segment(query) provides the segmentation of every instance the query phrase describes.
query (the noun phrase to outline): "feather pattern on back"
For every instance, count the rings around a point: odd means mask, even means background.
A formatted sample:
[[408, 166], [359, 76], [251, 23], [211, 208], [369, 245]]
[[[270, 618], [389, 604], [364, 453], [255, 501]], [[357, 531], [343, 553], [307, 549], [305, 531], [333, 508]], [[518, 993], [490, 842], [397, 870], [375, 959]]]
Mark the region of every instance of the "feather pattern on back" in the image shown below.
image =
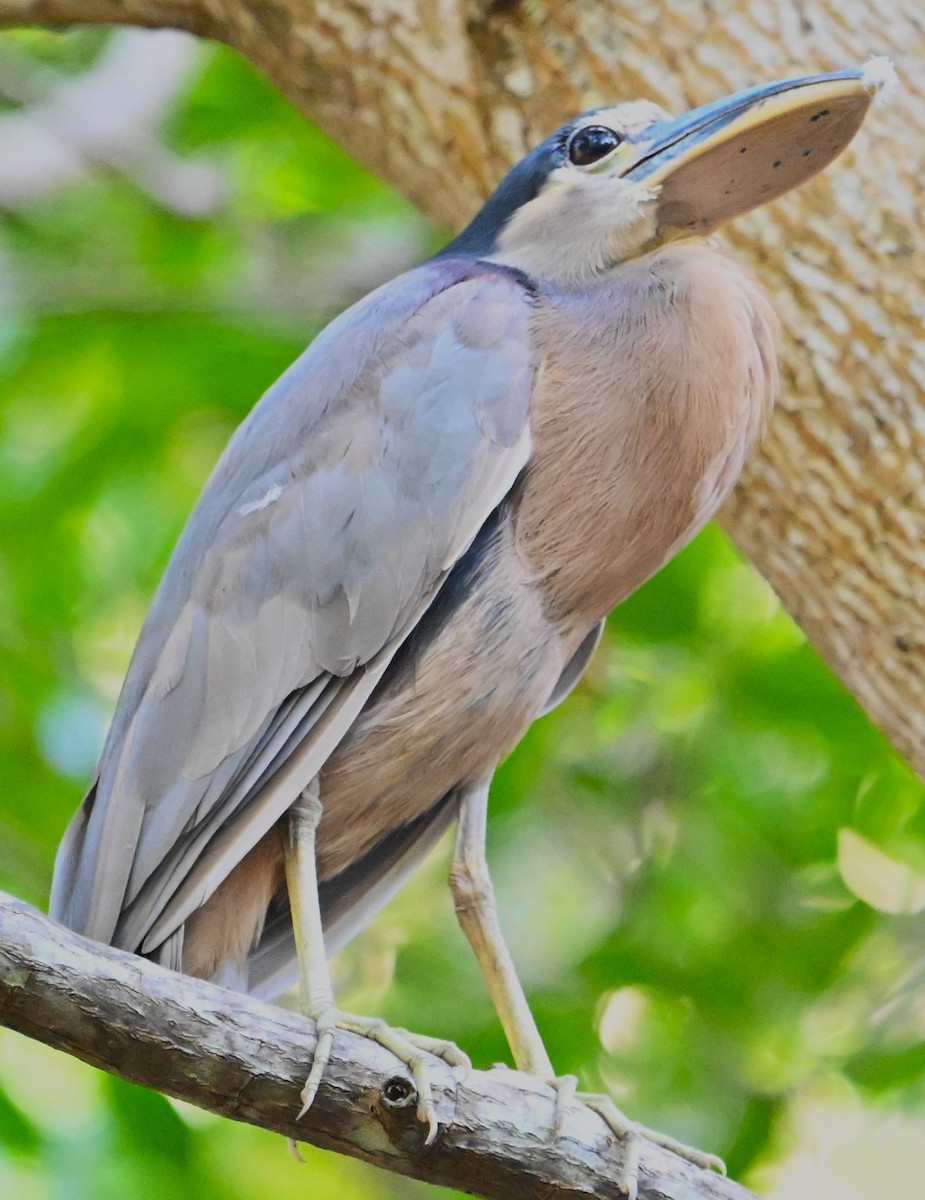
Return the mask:
[[509, 491], [530, 456], [528, 412], [534, 366], [528, 331], [532, 299], [517, 273], [460, 259], [427, 264], [374, 292], [327, 327], [246, 418], [219, 462], [172, 556], [134, 654], [94, 784], [61, 847], [52, 895], [52, 914], [93, 938], [150, 952], [181, 925], [290, 806], [348, 730], [388, 665], [488, 516]]

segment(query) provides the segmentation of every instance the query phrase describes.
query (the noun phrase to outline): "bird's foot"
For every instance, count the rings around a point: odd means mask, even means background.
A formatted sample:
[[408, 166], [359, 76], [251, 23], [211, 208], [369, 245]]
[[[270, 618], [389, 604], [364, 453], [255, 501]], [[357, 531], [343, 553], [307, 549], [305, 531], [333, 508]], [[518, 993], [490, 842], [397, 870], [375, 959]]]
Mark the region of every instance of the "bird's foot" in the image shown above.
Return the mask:
[[439, 1057], [453, 1067], [459, 1067], [468, 1072], [471, 1065], [467, 1056], [453, 1043], [392, 1027], [381, 1019], [344, 1013], [332, 1005], [324, 1004], [308, 1014], [316, 1022], [317, 1044], [309, 1075], [301, 1093], [302, 1107], [298, 1115], [302, 1118], [314, 1101], [331, 1054], [336, 1030], [348, 1031], [376, 1042], [392, 1052], [410, 1070], [417, 1093], [417, 1117], [429, 1127], [425, 1145], [431, 1144], [436, 1137], [438, 1124], [430, 1079], [428, 1056]]
[[581, 1104], [600, 1115], [608, 1127], [624, 1144], [624, 1156], [618, 1186], [630, 1200], [635, 1200], [638, 1194], [640, 1153], [643, 1141], [648, 1141], [671, 1151], [700, 1168], [716, 1170], [722, 1174], [726, 1173], [725, 1165], [719, 1157], [686, 1145], [670, 1136], [648, 1128], [631, 1120], [619, 1109], [610, 1096], [578, 1092], [576, 1076], [562, 1076], [551, 1081], [556, 1090], [555, 1129], [557, 1134], [562, 1132], [568, 1110], [572, 1105]]

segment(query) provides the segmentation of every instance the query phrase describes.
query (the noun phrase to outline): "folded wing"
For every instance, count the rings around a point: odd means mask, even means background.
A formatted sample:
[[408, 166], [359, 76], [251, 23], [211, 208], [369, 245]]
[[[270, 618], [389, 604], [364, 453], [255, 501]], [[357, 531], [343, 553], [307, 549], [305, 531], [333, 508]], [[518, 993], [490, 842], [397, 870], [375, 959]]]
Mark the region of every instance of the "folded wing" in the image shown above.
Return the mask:
[[529, 333], [531, 296], [517, 275], [483, 264], [445, 259], [420, 268], [373, 293], [332, 323], [268, 392], [237, 432], [214, 471], [173, 554], [136, 648], [93, 787], [61, 844], [52, 895], [52, 914], [93, 938], [150, 953], [172, 934], [292, 803], [344, 736], [387, 666], [487, 517], [506, 495], [530, 456], [528, 412], [534, 366]]

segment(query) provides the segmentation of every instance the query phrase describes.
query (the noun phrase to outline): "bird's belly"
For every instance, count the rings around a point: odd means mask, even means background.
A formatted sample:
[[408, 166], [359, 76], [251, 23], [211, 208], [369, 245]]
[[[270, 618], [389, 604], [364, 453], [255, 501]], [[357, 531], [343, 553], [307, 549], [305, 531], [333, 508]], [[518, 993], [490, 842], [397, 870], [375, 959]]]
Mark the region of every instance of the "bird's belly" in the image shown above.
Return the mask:
[[513, 549], [510, 531], [498, 530], [485, 546], [477, 546], [449, 581], [420, 628], [398, 656], [389, 674], [320, 775], [323, 814], [317, 847], [320, 878], [332, 877], [368, 852], [391, 831], [428, 811], [457, 785], [473, 781], [493, 770], [544, 708], [569, 655]]

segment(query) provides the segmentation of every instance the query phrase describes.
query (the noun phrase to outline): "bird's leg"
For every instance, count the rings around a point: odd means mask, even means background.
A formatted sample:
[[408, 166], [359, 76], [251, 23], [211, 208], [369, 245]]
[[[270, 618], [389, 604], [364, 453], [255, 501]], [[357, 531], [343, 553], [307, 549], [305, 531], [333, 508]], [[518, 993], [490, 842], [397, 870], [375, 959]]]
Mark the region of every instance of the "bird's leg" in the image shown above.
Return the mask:
[[299, 965], [301, 998], [305, 1012], [316, 1024], [317, 1044], [310, 1072], [301, 1094], [302, 1104], [299, 1116], [303, 1116], [315, 1098], [332, 1051], [335, 1031], [340, 1028], [366, 1037], [388, 1048], [411, 1072], [417, 1092], [417, 1113], [420, 1120], [428, 1125], [427, 1145], [434, 1140], [438, 1127], [427, 1062], [428, 1053], [440, 1057], [453, 1066], [470, 1067], [467, 1057], [451, 1043], [390, 1027], [382, 1020], [340, 1012], [335, 1001], [325, 947], [319, 900], [316, 860], [316, 833], [322, 814], [319, 782], [316, 778], [301, 795], [289, 813], [289, 827], [286, 851], [286, 873]]
[[501, 928], [486, 856], [487, 805], [490, 779], [485, 779], [462, 793], [460, 800], [456, 848], [450, 875], [450, 884], [458, 921], [475, 954], [511, 1049], [517, 1069], [550, 1080], [555, 1076], [552, 1066], [529, 1006]]
[[556, 1076], [532, 1014], [501, 929], [486, 854], [487, 806], [490, 780], [484, 780], [461, 794], [456, 848], [450, 878], [458, 920], [476, 956], [509, 1043], [517, 1069], [540, 1077], [557, 1089], [554, 1124], [557, 1133], [563, 1129], [568, 1110], [574, 1103], [582, 1104], [599, 1114], [614, 1134], [624, 1143], [624, 1156], [618, 1186], [633, 1200], [638, 1193], [639, 1155], [643, 1138], [672, 1151], [698, 1166], [726, 1171], [722, 1160], [627, 1119], [609, 1096], [578, 1092], [576, 1076]]

